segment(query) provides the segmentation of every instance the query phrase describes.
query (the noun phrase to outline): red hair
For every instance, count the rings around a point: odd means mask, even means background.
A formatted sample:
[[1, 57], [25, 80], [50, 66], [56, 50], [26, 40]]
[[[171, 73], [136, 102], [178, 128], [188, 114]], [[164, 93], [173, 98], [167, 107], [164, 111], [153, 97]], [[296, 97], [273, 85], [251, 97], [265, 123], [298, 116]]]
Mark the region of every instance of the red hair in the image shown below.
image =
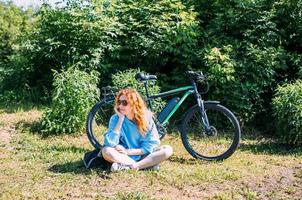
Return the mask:
[[127, 101], [134, 115], [134, 121], [137, 125], [140, 133], [143, 135], [145, 135], [148, 130], [147, 116], [146, 115], [148, 112], [148, 110], [145, 102], [142, 98], [140, 94], [134, 89], [129, 89], [131, 88], [127, 89], [123, 89], [118, 92], [115, 99], [115, 106], [117, 106], [117, 100], [123, 95], [125, 95], [127, 97]]

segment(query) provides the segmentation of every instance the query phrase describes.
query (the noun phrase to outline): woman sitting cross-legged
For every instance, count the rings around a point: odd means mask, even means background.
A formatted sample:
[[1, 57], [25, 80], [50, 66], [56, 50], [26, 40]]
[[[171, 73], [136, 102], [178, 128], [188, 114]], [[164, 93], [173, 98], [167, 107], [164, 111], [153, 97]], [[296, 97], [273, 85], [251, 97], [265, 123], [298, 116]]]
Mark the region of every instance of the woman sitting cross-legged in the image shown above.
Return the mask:
[[102, 148], [102, 154], [105, 160], [112, 163], [111, 171], [117, 171], [131, 169], [137, 170], [144, 169], [159, 169], [159, 163], [169, 158], [173, 152], [172, 148], [168, 145], [159, 146], [160, 142], [158, 132], [155, 124], [152, 118], [152, 113], [148, 110], [144, 101], [138, 92], [134, 89], [123, 89], [118, 92], [116, 96], [114, 109], [116, 114], [115, 114], [110, 118], [108, 130], [104, 133], [104, 148]]

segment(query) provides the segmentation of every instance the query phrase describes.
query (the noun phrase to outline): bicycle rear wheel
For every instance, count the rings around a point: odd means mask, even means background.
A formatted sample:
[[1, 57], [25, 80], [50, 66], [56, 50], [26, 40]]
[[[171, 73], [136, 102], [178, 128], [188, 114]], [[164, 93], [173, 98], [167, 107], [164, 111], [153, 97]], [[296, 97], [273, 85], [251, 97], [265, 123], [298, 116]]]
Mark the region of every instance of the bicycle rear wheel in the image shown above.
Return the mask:
[[114, 98], [110, 98], [110, 99], [107, 98], [106, 100], [104, 99], [93, 106], [89, 113], [87, 117], [86, 126], [86, 131], [88, 138], [91, 143], [95, 148], [100, 149], [103, 145], [104, 138], [103, 137], [104, 133], [107, 129], [110, 118], [114, 113], [113, 105], [114, 103]]
[[225, 159], [232, 155], [235, 151], [239, 144], [240, 138], [240, 127], [238, 121], [232, 112], [225, 107], [219, 104], [205, 102], [204, 106], [211, 128], [211, 132], [206, 132], [202, 120], [198, 105], [191, 107], [186, 114], [182, 122], [181, 134], [181, 138], [184, 146], [189, 153], [194, 157], [203, 160], [220, 160]]

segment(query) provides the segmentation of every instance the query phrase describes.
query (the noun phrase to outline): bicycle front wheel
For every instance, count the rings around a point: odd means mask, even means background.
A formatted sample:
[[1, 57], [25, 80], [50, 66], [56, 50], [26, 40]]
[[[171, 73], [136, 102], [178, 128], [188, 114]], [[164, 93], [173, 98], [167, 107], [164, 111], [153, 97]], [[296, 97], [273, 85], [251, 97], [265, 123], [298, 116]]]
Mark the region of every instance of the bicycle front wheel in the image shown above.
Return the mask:
[[239, 144], [241, 131], [238, 121], [232, 112], [225, 107], [219, 104], [205, 102], [204, 106], [205, 110], [212, 131], [206, 131], [202, 119], [198, 105], [191, 107], [186, 114], [182, 122], [181, 134], [181, 138], [184, 146], [189, 153], [194, 157], [198, 159], [205, 160], [220, 160], [225, 159], [232, 155], [235, 151]]
[[110, 118], [114, 113], [113, 105], [114, 103], [114, 98], [110, 99], [105, 99], [99, 102], [93, 106], [89, 113], [87, 117], [86, 126], [86, 131], [88, 138], [90, 142], [95, 148], [100, 149], [103, 145], [104, 138], [104, 133], [107, 129]]

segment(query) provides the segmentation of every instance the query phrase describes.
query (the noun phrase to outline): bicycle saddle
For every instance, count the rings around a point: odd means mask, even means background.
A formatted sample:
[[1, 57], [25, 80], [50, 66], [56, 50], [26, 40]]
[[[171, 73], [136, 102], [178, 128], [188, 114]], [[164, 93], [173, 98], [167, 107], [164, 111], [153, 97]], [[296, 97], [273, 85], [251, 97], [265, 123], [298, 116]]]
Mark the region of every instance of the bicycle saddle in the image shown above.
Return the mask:
[[140, 72], [135, 75], [135, 79], [138, 81], [144, 81], [153, 80], [157, 80], [157, 77], [155, 75], [151, 75], [145, 74], [141, 72]]

